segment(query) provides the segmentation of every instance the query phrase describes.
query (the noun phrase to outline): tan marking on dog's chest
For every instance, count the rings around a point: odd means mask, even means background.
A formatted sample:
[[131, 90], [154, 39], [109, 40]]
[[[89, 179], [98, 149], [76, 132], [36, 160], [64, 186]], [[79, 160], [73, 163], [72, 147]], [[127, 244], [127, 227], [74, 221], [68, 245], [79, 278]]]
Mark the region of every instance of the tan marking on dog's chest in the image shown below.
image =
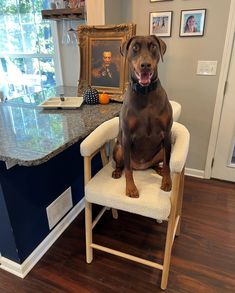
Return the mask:
[[128, 125], [129, 129], [135, 129], [137, 127], [138, 121], [136, 117], [131, 115], [131, 116], [128, 117]]

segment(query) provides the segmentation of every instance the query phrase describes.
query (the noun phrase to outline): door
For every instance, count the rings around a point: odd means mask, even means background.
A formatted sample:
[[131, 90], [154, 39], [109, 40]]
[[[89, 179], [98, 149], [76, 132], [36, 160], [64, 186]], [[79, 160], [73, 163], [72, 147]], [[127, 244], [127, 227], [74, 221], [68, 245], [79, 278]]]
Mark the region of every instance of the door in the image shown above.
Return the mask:
[[216, 178], [230, 181], [235, 182], [235, 83], [234, 79], [235, 75], [235, 44], [233, 39], [233, 47], [230, 65], [227, 81], [226, 91], [225, 93], [218, 134], [212, 170], [212, 177]]

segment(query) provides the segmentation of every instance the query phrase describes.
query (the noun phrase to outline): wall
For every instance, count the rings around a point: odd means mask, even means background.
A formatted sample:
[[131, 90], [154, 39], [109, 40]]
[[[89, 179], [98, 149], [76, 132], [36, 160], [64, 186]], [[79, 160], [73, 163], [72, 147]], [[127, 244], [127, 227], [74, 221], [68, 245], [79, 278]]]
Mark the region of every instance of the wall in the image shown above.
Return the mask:
[[[124, 18], [123, 17], [123, 8], [122, 1], [112, 0], [105, 0], [105, 24], [118, 24], [123, 23]], [[129, 1], [124, 1], [127, 2]]]
[[[137, 34], [145, 35], [149, 33], [149, 13], [159, 11], [173, 11], [172, 34], [171, 38], [163, 38], [167, 45], [167, 51], [164, 57], [164, 63], [160, 65], [160, 77], [162, 84], [166, 90], [170, 99], [174, 99], [182, 104], [182, 113], [180, 121], [187, 126], [191, 134], [191, 140], [189, 154], [187, 163], [187, 167], [204, 171], [214, 109], [222, 55], [225, 37], [228, 14], [229, 12], [230, 0], [219, 1], [221, 0], [205, 1], [201, 0], [193, 1], [178, 0], [152, 3], [148, 0], [128, 0], [129, 8], [123, 9], [126, 22], [133, 22], [137, 24]], [[179, 37], [180, 14], [181, 10], [194, 9], [206, 8], [207, 10], [204, 37]], [[218, 60], [217, 76], [196, 76], [197, 60]]]
[[105, 0], [95, 0], [97, 1], [91, 0], [86, 0], [87, 14], [87, 23], [90, 25], [101, 25], [105, 24]]
[[[151, 3], [149, 0], [130, 0], [126, 1], [122, 0], [117, 1], [113, 0], [100, 0], [101, 4], [89, 0], [88, 3], [96, 13], [90, 13], [90, 24], [100, 24], [105, 21], [106, 24], [117, 23], [132, 22], [137, 24], [137, 34], [145, 35], [149, 33], [149, 13], [157, 11], [173, 11], [172, 31], [172, 37], [163, 39], [167, 45], [167, 51], [164, 57], [164, 63], [159, 65], [159, 69], [161, 81], [168, 94], [169, 98], [178, 101], [182, 106], [182, 113], [180, 121], [187, 126], [191, 134], [191, 141], [187, 164], [188, 168], [204, 171], [205, 167], [208, 146], [215, 101], [220, 69], [230, 3], [230, 0], [226, 0], [222, 1], [218, 0], [209, 1], [199, 0], [195, 1], [191, 0], [180, 0], [156, 2]], [[207, 8], [204, 37], [179, 37], [180, 14], [181, 10]], [[70, 48], [61, 46], [61, 56], [64, 81], [64, 85], [71, 85], [76, 86], [80, 68], [79, 63], [79, 56], [77, 48]], [[218, 60], [217, 76], [202, 76], [196, 75], [197, 60]], [[97, 7], [103, 7], [105, 3], [105, 16], [101, 10]], [[61, 26], [59, 30], [59, 35], [61, 35]]]
[[68, 45], [62, 44], [62, 39], [64, 27], [68, 27], [71, 25], [75, 30], [79, 24], [84, 24], [84, 21], [80, 22], [76, 21], [58, 21], [58, 30], [59, 46], [61, 63], [62, 71], [63, 85], [68, 86], [77, 86], [78, 81], [80, 73], [80, 56], [78, 48], [78, 46]]
[[[86, 23], [83, 21], [69, 21], [63, 22], [59, 21], [58, 24], [59, 50], [60, 50], [62, 71], [63, 83], [66, 86], [77, 86], [80, 73], [80, 54], [77, 46], [71, 46], [65, 45], [61, 43], [63, 32], [63, 27], [67, 25], [71, 25], [75, 30], [78, 25]], [[119, 1], [113, 0], [95, 0], [95, 4], [93, 0], [87, 0], [87, 23], [90, 25], [98, 25], [105, 24], [118, 23], [122, 22], [121, 17], [122, 5], [120, 5]]]

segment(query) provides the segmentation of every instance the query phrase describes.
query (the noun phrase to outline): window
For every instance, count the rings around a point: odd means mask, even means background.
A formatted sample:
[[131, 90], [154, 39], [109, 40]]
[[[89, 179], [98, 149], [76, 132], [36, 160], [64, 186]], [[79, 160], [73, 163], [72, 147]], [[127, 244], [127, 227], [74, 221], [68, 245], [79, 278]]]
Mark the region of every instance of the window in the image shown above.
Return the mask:
[[42, 88], [55, 86], [54, 50], [53, 40], [51, 30], [51, 23], [41, 19], [41, 10], [47, 8], [48, 0], [0, 0], [0, 78], [1, 82], [0, 89], [7, 98], [12, 98], [42, 90]]

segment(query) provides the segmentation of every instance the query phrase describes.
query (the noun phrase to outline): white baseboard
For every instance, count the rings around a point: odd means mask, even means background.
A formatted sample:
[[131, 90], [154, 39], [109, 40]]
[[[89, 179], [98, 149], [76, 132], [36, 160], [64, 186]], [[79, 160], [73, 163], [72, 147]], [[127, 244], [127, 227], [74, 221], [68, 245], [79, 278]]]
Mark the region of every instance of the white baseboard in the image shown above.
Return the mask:
[[185, 175], [191, 176], [199, 178], [203, 178], [204, 180], [205, 176], [205, 171], [203, 170], [194, 169], [190, 168], [185, 168]]
[[1, 261], [0, 259], [1, 263], [0, 268], [13, 274], [19, 277], [23, 278], [22, 265], [19, 264], [6, 258], [1, 256]]
[[58, 224], [50, 233], [39, 245], [27, 258], [21, 265], [4, 257], [0, 256], [0, 268], [13, 274], [21, 278], [24, 278], [48, 250], [59, 237], [65, 230], [73, 221], [79, 214], [84, 208], [84, 198], [80, 202], [75, 205], [72, 209]]

